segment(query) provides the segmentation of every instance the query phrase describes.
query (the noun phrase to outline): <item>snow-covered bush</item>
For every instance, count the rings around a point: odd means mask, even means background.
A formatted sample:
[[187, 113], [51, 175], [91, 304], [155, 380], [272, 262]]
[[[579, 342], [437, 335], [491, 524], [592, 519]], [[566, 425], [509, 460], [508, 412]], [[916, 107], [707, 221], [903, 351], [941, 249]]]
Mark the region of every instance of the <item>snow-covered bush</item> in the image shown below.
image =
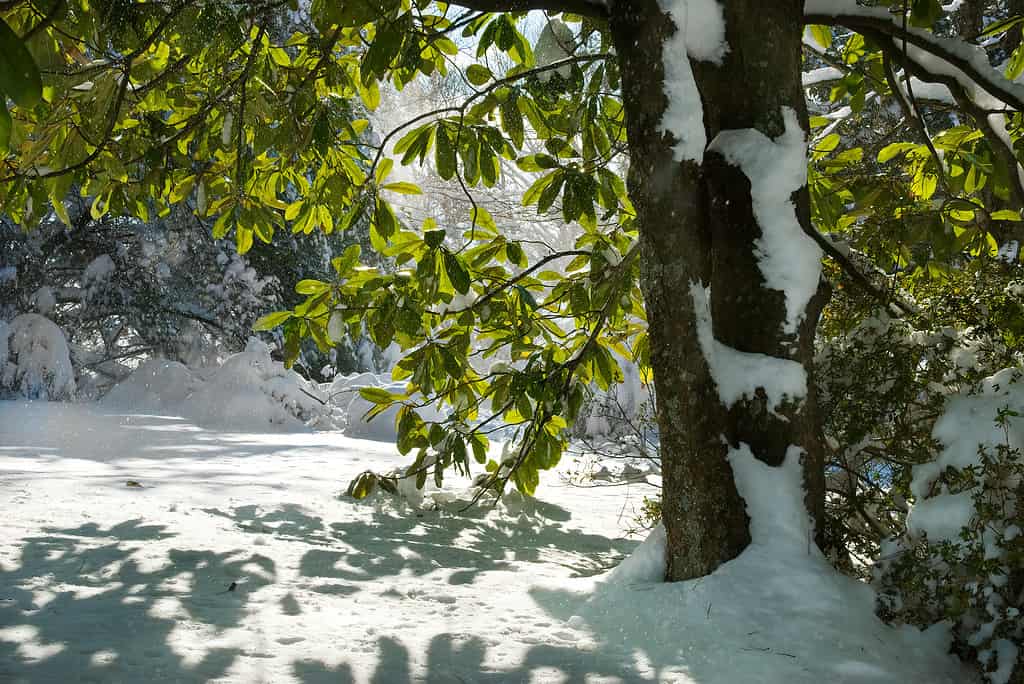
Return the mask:
[[1022, 426], [1015, 414], [1024, 413], [1024, 396], [1015, 377], [1024, 360], [1024, 311], [1014, 286], [1016, 267], [978, 263], [945, 279], [916, 284], [916, 311], [902, 319], [862, 307], [844, 292], [834, 299], [819, 331], [820, 347], [816, 361], [827, 458], [827, 529], [836, 563], [849, 572], [874, 580], [880, 592], [879, 612], [886, 620], [926, 627], [942, 622], [953, 625], [954, 647], [967, 659], [978, 663], [992, 682], [1021, 682], [1024, 673], [1019, 664], [1020, 618], [1024, 580], [1020, 541]]
[[69, 349], [63, 333], [53, 322], [38, 314], [27, 313], [18, 316], [8, 323], [0, 321], [0, 397], [23, 397], [31, 399], [62, 400], [73, 398], [76, 390], [75, 378], [70, 359]]
[[881, 610], [885, 618], [926, 625], [950, 619], [955, 625], [961, 648], [979, 662], [992, 684], [1024, 681], [1024, 651], [1020, 646], [1024, 633], [1024, 498], [1024, 386], [1021, 369], [1006, 369], [982, 381], [979, 387], [951, 398], [932, 433], [943, 446], [937, 459], [914, 467], [911, 488], [915, 501], [906, 520], [906, 533], [884, 545], [882, 559], [874, 569], [881, 589]]
[[342, 416], [322, 395], [317, 387], [272, 358], [267, 345], [252, 337], [244, 351], [230, 356], [220, 366], [194, 371], [177, 362], [157, 359], [146, 361], [125, 380], [112, 389], [103, 400], [107, 406], [183, 416], [207, 427], [228, 430], [291, 430], [307, 428], [333, 429], [342, 426]]
[[[111, 215], [93, 220], [88, 202], [73, 191], [64, 205], [73, 225], [68, 228], [51, 212], [29, 233], [0, 216], [0, 321], [31, 311], [45, 315], [62, 330], [67, 341], [81, 397], [98, 397], [148, 357], [179, 361], [191, 367], [215, 365], [231, 354], [244, 348], [255, 319], [269, 311], [297, 304], [302, 298], [289, 287], [301, 278], [330, 276], [332, 256], [365, 232], [358, 228], [329, 236], [317, 232], [307, 236], [278, 231], [272, 245], [257, 244], [244, 256], [237, 254], [234, 240], [214, 240], [208, 224], [181, 208], [147, 222]], [[359, 369], [358, 359], [373, 358], [374, 350], [364, 349], [356, 338], [350, 351], [344, 348], [322, 352], [313, 343], [303, 348], [301, 368], [308, 377], [319, 379], [333, 374]]]
[[951, 361], [951, 352], [957, 348], [957, 335], [951, 328], [933, 333], [918, 332], [907, 322], [882, 313], [866, 317], [843, 334], [825, 339], [817, 356], [819, 404], [821, 408], [827, 465], [826, 532], [832, 548], [828, 549], [837, 565], [849, 571], [866, 568], [878, 552], [881, 541], [902, 531], [906, 511], [904, 503], [909, 497], [910, 467], [933, 459], [938, 448], [931, 436], [931, 426], [940, 415], [947, 392], [956, 390], [964, 372]]

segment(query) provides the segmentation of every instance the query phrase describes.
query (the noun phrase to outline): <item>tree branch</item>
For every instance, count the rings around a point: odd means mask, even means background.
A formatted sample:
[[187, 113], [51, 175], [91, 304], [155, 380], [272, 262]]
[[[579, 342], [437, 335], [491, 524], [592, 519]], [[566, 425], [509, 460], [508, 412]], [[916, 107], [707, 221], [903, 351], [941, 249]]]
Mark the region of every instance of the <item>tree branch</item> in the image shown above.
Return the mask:
[[486, 12], [523, 12], [531, 10], [543, 10], [553, 13], [570, 13], [588, 16], [593, 18], [606, 19], [609, 15], [609, 10], [605, 0], [453, 0], [446, 4], [455, 5], [472, 10]]
[[999, 161], [1006, 169], [1012, 198], [1018, 209], [1024, 209], [1024, 179], [1022, 179], [1021, 166], [1012, 149], [995, 129], [989, 118], [990, 114], [1002, 118], [1002, 113], [993, 113], [979, 105], [959, 80], [951, 76], [940, 75], [931, 72], [905, 53], [899, 50], [893, 38], [868, 30], [867, 35], [880, 44], [884, 52], [900, 62], [906, 73], [915, 75], [921, 81], [942, 84], [949, 90], [958, 107], [974, 119]]
[[1010, 108], [1024, 112], [1024, 87], [1008, 81], [1000, 74], [989, 66], [986, 55], [983, 50], [954, 39], [941, 37], [916, 28], [903, 28], [898, 17], [890, 14], [886, 9], [858, 6], [852, 1], [845, 3], [831, 3], [827, 0], [808, 0], [805, 5], [804, 22], [810, 24], [839, 25], [865, 35], [881, 35], [893, 39], [898, 39], [944, 62], [951, 68], [948, 77], [964, 85], [957, 72], [973, 84]]
[[827, 238], [812, 227], [807, 228], [800, 224], [805, 233], [816, 242], [819, 246], [862, 290], [901, 317], [915, 313], [914, 307], [898, 298], [895, 294], [891, 296], [877, 286], [863, 273], [859, 270], [855, 264]]

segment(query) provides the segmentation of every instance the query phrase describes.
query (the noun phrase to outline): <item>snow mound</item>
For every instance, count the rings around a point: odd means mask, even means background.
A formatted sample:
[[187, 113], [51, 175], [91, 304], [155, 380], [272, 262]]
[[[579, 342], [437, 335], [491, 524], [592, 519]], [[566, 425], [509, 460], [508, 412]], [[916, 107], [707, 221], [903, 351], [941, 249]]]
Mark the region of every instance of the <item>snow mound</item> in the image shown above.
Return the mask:
[[757, 461], [743, 444], [728, 457], [751, 519], [752, 543], [743, 553], [708, 576], [684, 582], [664, 583], [666, 533], [660, 525], [625, 561], [598, 581], [592, 591], [575, 604], [564, 589], [534, 589], [536, 601], [560, 611], [571, 627], [593, 633], [613, 643], [639, 644], [666, 681], [711, 683], [740, 682], [892, 682], [949, 683], [971, 681], [965, 670], [948, 652], [950, 628], [943, 623], [923, 632], [908, 626], [893, 629], [879, 620], [874, 613], [874, 593], [869, 586], [835, 572], [810, 539], [813, 526], [800, 504], [803, 494], [799, 449], [791, 448], [782, 467], [774, 468]]
[[185, 417], [205, 427], [225, 430], [290, 431], [312, 428], [335, 429], [340, 418], [326, 400], [320, 398], [318, 388], [270, 357], [270, 349], [259, 341], [251, 340], [246, 350], [228, 357], [222, 365], [203, 374], [193, 372], [180, 363], [156, 359], [148, 361], [110, 392], [104, 400], [107, 407], [147, 411]]
[[56, 324], [39, 314], [28, 313], [17, 316], [10, 323], [0, 322], [0, 397], [6, 394], [32, 399], [63, 400], [74, 398], [76, 386], [69, 350], [64, 334]]
[[166, 407], [177, 405], [186, 400], [202, 383], [184, 364], [164, 359], [149, 359], [142, 364], [127, 378], [113, 388], [104, 398], [104, 402], [111, 406], [130, 407], [137, 411], [151, 411], [159, 413]]

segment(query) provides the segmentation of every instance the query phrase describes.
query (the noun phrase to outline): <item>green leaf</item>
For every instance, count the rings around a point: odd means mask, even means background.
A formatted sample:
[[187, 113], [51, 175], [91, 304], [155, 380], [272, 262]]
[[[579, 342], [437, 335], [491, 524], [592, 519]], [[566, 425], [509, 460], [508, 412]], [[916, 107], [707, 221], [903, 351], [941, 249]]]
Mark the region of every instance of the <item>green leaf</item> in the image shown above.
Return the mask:
[[395, 182], [382, 185], [383, 189], [401, 194], [414, 195], [418, 195], [422, 194], [422, 190], [415, 184], [408, 182]]
[[447, 128], [444, 124], [440, 124], [437, 128], [435, 143], [435, 161], [439, 176], [445, 180], [450, 180], [456, 173], [456, 153], [453, 142], [448, 133]]
[[396, 397], [386, 390], [378, 387], [363, 387], [359, 389], [359, 393], [362, 398], [374, 404], [390, 404], [394, 402]]
[[341, 256], [336, 257], [331, 260], [332, 265], [339, 276], [343, 276], [359, 263], [359, 257], [361, 253], [361, 246], [357, 243], [347, 247]]
[[42, 83], [39, 71], [32, 57], [21, 38], [17, 36], [4, 20], [0, 17], [0, 99], [5, 94], [13, 100], [20, 107], [32, 107], [42, 99]]
[[481, 86], [485, 84], [493, 78], [493, 75], [489, 68], [480, 64], [471, 64], [466, 71], [466, 75], [469, 81], [475, 86]]
[[930, 28], [944, 14], [941, 5], [938, 0], [912, 0], [911, 5], [911, 13], [910, 22], [913, 26], [923, 28]]
[[822, 48], [827, 49], [831, 47], [832, 43], [832, 33], [830, 27], [821, 25], [809, 25], [808, 28], [812, 37]]
[[318, 294], [327, 290], [331, 287], [329, 284], [324, 282], [312, 279], [305, 279], [298, 282], [295, 286], [295, 292], [299, 294], [303, 294], [307, 295]]
[[[392, 159], [384, 157], [377, 166], [374, 172], [374, 179], [377, 184], [383, 184], [385, 180], [392, 170], [394, 163]], [[402, 141], [398, 144], [401, 145]]]
[[[401, 52], [405, 40], [411, 26], [411, 15], [405, 14], [400, 20], [377, 23], [377, 32], [375, 37], [363, 57], [361, 68], [361, 74], [365, 83], [376, 77], [383, 77]], [[348, 4], [349, 0], [345, 0], [342, 5]]]
[[438, 248], [444, 241], [446, 237], [446, 232], [442, 228], [437, 230], [429, 230], [424, 233], [424, 239], [427, 245], [432, 249]]
[[266, 315], [258, 319], [253, 325], [252, 329], [255, 331], [268, 331], [280, 325], [291, 318], [294, 314], [290, 311], [278, 311]]
[[525, 267], [527, 264], [525, 254], [519, 244], [515, 242], [508, 242], [505, 246], [505, 250], [506, 256], [510, 263], [517, 265], [515, 266]]
[[1024, 70], [1024, 50], [1021, 45], [1018, 45], [1011, 55], [1007, 63], [1005, 70], [1005, 77], [1012, 81], [1018, 78]]
[[486, 208], [479, 206], [471, 210], [470, 217], [474, 225], [479, 228], [482, 228], [485, 233], [492, 236], [496, 236], [499, 232], [498, 227], [493, 217]]
[[395, 8], [400, 5], [400, 0], [345, 0], [340, 2], [336, 0], [326, 0], [312, 3], [311, 14], [322, 26], [331, 23], [344, 27], [359, 26], [385, 18]]
[[832, 133], [822, 139], [814, 144], [814, 151], [820, 153], [825, 153], [833, 151], [838, 145], [840, 141], [840, 137], [837, 133]]
[[308, 320], [308, 326], [310, 335], [314, 340], [319, 350], [324, 353], [328, 353], [332, 348], [334, 344], [327, 333], [325, 326], [318, 320]]
[[518, 97], [510, 97], [499, 105], [499, 114], [502, 127], [509, 136], [517, 148], [522, 148], [525, 140], [525, 132], [522, 115], [516, 103]]
[[240, 225], [236, 225], [236, 249], [239, 254], [244, 255], [251, 249], [253, 242], [254, 234], [252, 230]]
[[880, 163], [885, 163], [898, 156], [910, 150], [918, 147], [917, 143], [903, 142], [896, 142], [886, 146], [878, 153], [877, 160]]
[[537, 201], [537, 210], [538, 214], [544, 213], [551, 207], [558, 195], [562, 187], [565, 175], [563, 170], [559, 169], [551, 173], [551, 180], [549, 185], [542, 190]]
[[523, 300], [531, 310], [536, 310], [539, 306], [536, 300], [530, 292], [525, 288], [519, 285], [515, 285], [516, 289]]
[[10, 137], [12, 125], [12, 120], [6, 104], [6, 97], [0, 92], [0, 153], [6, 153], [9, 148]]
[[911, 184], [911, 191], [918, 197], [922, 199], [930, 199], [934, 194], [937, 187], [938, 178], [935, 174], [923, 172], [918, 172], [913, 178]]
[[378, 198], [374, 218], [373, 227], [381, 239], [388, 240], [398, 230], [398, 222], [391, 209], [390, 205], [382, 199]]
[[469, 273], [461, 263], [458, 258], [449, 252], [445, 251], [444, 256], [444, 264], [446, 272], [452, 284], [459, 293], [464, 295], [469, 292], [470, 284], [470, 277]]
[[1024, 16], [1015, 16], [1002, 20], [993, 22], [978, 35], [979, 38], [984, 37], [993, 36], [1007, 31], [1024, 21]]
[[345, 494], [358, 500], [364, 499], [372, 493], [378, 483], [378, 476], [370, 471], [366, 471], [357, 476], [350, 484]]
[[991, 219], [996, 220], [1000, 220], [1018, 222], [1023, 221], [1020, 214], [1017, 210], [1003, 209], [991, 213]]
[[376, 110], [379, 105], [381, 100], [381, 96], [378, 84], [376, 80], [371, 81], [368, 86], [363, 86], [362, 82], [357, 79], [357, 89], [361, 99], [366, 107], [371, 111]]

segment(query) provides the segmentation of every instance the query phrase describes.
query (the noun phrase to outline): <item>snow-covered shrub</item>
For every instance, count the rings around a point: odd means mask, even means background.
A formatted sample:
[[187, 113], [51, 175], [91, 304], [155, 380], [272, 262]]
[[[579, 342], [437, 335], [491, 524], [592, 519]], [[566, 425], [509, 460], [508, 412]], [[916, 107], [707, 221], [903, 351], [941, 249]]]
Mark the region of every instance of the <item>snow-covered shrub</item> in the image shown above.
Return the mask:
[[267, 345], [252, 337], [244, 351], [230, 356], [219, 366], [193, 371], [178, 362], [154, 359], [143, 364], [124, 381], [111, 390], [103, 401], [112, 408], [128, 408], [182, 416], [206, 427], [228, 430], [291, 430], [309, 428], [333, 429], [341, 426], [341, 416], [314, 385], [272, 358]]
[[916, 500], [908, 515], [905, 534], [884, 545], [882, 558], [875, 569], [880, 591], [881, 613], [888, 619], [924, 625], [949, 620], [955, 624], [961, 650], [977, 659], [992, 684], [1024, 681], [1024, 619], [1024, 479], [1024, 386], [1021, 369], [1006, 369], [982, 381], [979, 387], [951, 398], [941, 418], [936, 423], [932, 434], [944, 446], [935, 460], [914, 467], [911, 490]]
[[[208, 222], [198, 220], [182, 207], [149, 222], [109, 215], [97, 220], [90, 215], [88, 201], [71, 192], [65, 205], [73, 226], [67, 227], [52, 213], [28, 233], [0, 216], [0, 321], [31, 311], [43, 314], [64, 331], [78, 383], [78, 397], [97, 397], [128, 375], [142, 361], [150, 357], [178, 361], [192, 367], [214, 365], [245, 346], [255, 320], [267, 312], [299, 303], [302, 298], [289, 287], [302, 278], [329, 278], [333, 272], [330, 258], [359, 236], [359, 229], [327, 236], [318, 231], [306, 237], [279, 230], [270, 246], [258, 242], [244, 257], [237, 254], [234, 240], [214, 240]], [[330, 365], [333, 374], [358, 369], [357, 354], [321, 352], [312, 344], [303, 349], [302, 370], [309, 378], [322, 378], [321, 370]], [[356, 339], [353, 348], [360, 358], [373, 357]]]
[[941, 413], [946, 394], [957, 387], [962, 374], [952, 362], [951, 353], [957, 346], [957, 334], [951, 329], [928, 333], [914, 330], [909, 323], [882, 313], [864, 318], [842, 334], [824, 340], [815, 361], [818, 374], [818, 398], [823, 422], [826, 456], [826, 537], [830, 540], [834, 563], [848, 571], [866, 567], [877, 554], [880, 542], [903, 529], [912, 466], [935, 458], [937, 446], [931, 436], [931, 426]]
[[23, 397], [31, 399], [62, 400], [73, 398], [76, 390], [75, 376], [72, 368], [68, 346], [63, 333], [53, 322], [38, 314], [28, 313], [17, 316], [8, 323], [0, 321], [0, 397]]
[[1015, 413], [1024, 412], [1014, 370], [1024, 362], [1024, 310], [1013, 292], [1014, 268], [980, 264], [943, 280], [917, 284], [916, 311], [902, 320], [869, 308], [858, 308], [844, 295], [835, 298], [819, 330], [818, 389], [827, 449], [827, 529], [838, 566], [875, 582], [881, 594], [878, 611], [886, 620], [926, 627], [942, 622], [953, 625], [954, 647], [969, 660], [976, 660], [992, 682], [1021, 682], [1020, 654], [1010, 650], [1021, 640], [1019, 612], [1024, 596], [1020, 542], [1020, 448], [1024, 445]]

